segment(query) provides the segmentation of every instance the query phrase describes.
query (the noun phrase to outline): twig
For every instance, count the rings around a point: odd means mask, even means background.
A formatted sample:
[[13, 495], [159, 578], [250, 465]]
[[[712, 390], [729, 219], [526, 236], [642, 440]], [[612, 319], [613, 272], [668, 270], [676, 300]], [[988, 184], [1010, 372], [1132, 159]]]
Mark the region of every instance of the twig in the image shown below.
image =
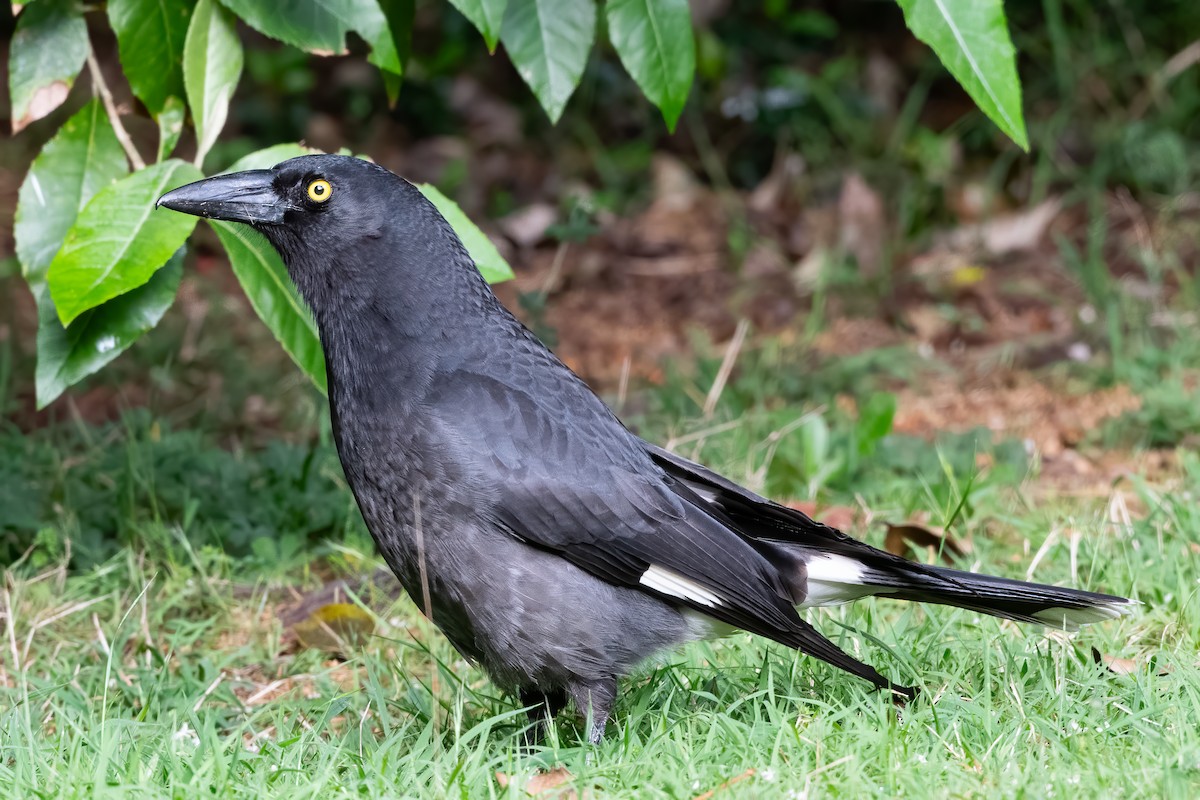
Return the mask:
[[543, 299], [556, 289], [561, 277], [563, 267], [569, 247], [569, 241], [560, 241], [553, 260], [551, 268], [542, 284], [539, 293]]
[[711, 418], [725, 386], [735, 364], [748, 330], [749, 324], [747, 320], [741, 319], [738, 324], [732, 339], [726, 349], [723, 360], [705, 401], [703, 409], [703, 415], [705, 419]]
[[[434, 621], [426, 562], [423, 530], [421, 516], [420, 495], [418, 491], [414, 489], [412, 495], [414, 510], [414, 518], [420, 582], [422, 594], [423, 611], [430, 622]], [[438, 699], [440, 693], [438, 665], [435, 658], [432, 668], [430, 686], [432, 697], [430, 710], [435, 735], [439, 730]]]
[[200, 698], [196, 701], [193, 707], [193, 713], [198, 713], [204, 702], [217, 688], [224, 679], [224, 674], [222, 670], [204, 691]]
[[1146, 86], [1133, 101], [1130, 105], [1130, 119], [1140, 119], [1151, 105], [1159, 101], [1167, 84], [1183, 72], [1200, 62], [1200, 39], [1189, 44], [1166, 61], [1151, 77]]
[[717, 794], [740, 782], [753, 776], [757, 773], [755, 768], [749, 768], [744, 772], [722, 783], [714, 789], [708, 791], [696, 796], [693, 800], [710, 800]]
[[619, 380], [618, 392], [616, 404], [616, 410], [618, 413], [623, 410], [627, 397], [631, 366], [631, 355], [626, 354], [622, 364]]
[[131, 138], [121, 122], [111, 93], [102, 75], [100, 68], [90, 47], [87, 54], [87, 61], [94, 88], [100, 95], [108, 116], [118, 139], [126, 153], [128, 159], [135, 170], [142, 170], [147, 166], [134, 146]]

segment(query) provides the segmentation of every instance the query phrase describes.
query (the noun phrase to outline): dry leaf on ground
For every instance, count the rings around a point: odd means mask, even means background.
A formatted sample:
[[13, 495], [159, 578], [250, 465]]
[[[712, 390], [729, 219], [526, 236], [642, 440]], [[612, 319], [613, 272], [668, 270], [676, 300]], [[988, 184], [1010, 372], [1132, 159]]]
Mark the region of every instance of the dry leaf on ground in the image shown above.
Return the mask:
[[924, 548], [931, 549], [945, 561], [953, 563], [954, 559], [949, 556], [961, 558], [971, 552], [972, 548], [968, 542], [960, 542], [942, 530], [910, 523], [895, 525], [887, 522], [887, 532], [885, 540], [885, 549], [892, 554], [908, 558], [913, 557], [913, 548]]
[[854, 256], [861, 274], [867, 276], [877, 275], [880, 269], [886, 228], [883, 202], [877, 192], [868, 185], [861, 175], [852, 172], [845, 178], [838, 203], [838, 213], [839, 225], [838, 240], [841, 247]]
[[722, 783], [713, 789], [696, 796], [693, 800], [709, 800], [724, 790], [756, 774], [755, 768], [749, 768], [744, 772]]
[[331, 603], [315, 609], [310, 615], [293, 626], [293, 630], [298, 640], [306, 647], [344, 654], [348, 649], [360, 646], [374, 631], [375, 625], [373, 615], [353, 603]]
[[[538, 796], [559, 788], [573, 780], [574, 776], [564, 767], [559, 766], [547, 771], [541, 771], [533, 775], [526, 783], [523, 791], [530, 796]], [[554, 800], [576, 800], [578, 793], [572, 788], [567, 788], [553, 796]], [[513, 780], [505, 773], [498, 771], [495, 774], [496, 781], [502, 789], [507, 788]]]
[[964, 226], [951, 232], [944, 237], [943, 246], [955, 251], [970, 250], [977, 247], [992, 255], [1001, 255], [1033, 249], [1041, 242], [1051, 224], [1058, 214], [1062, 206], [1061, 198], [1053, 197], [1033, 207], [1017, 212], [996, 216], [985, 222]]

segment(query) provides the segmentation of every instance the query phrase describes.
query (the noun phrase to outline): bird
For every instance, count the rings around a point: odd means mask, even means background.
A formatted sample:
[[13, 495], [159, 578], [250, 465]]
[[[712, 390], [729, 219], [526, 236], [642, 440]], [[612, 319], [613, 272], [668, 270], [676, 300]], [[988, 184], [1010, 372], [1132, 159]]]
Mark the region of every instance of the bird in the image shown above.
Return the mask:
[[959, 607], [1002, 618], [1063, 629], [1120, 617], [1134, 606], [1125, 597], [1013, 580], [912, 561], [868, 545], [636, 435], [493, 294], [455, 231], [416, 186], [377, 164], [349, 156], [314, 154], [283, 161], [272, 168], [219, 175], [183, 186], [159, 197], [155, 207], [252, 226], [277, 250], [317, 326], [325, 361], [334, 442], [350, 488], [378, 549], [411, 598], [463, 655], [483, 668], [498, 687], [516, 694], [537, 729], [573, 703], [592, 745], [601, 742], [618, 696], [618, 682], [644, 662], [689, 642], [745, 630], [822, 660], [904, 700], [916, 696], [915, 687], [895, 683], [821, 634], [800, 612], [809, 607], [840, 604], [871, 595]]

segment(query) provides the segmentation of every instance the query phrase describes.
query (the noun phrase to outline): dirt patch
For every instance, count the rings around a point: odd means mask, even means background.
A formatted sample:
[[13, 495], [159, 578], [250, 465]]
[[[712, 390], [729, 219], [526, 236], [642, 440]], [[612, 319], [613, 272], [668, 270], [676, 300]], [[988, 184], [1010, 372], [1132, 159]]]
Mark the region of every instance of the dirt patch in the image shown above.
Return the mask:
[[1083, 442], [1088, 432], [1098, 427], [1103, 421], [1140, 408], [1141, 401], [1128, 387], [1120, 386], [1088, 393], [1072, 394], [1040, 381], [1027, 372], [1013, 372], [988, 382], [962, 386], [956, 378], [935, 379], [929, 384], [906, 388], [898, 393], [898, 408], [894, 428], [895, 432], [930, 437], [942, 431], [962, 432], [981, 427], [991, 430], [999, 437], [1024, 439], [1045, 458], [1055, 458]]

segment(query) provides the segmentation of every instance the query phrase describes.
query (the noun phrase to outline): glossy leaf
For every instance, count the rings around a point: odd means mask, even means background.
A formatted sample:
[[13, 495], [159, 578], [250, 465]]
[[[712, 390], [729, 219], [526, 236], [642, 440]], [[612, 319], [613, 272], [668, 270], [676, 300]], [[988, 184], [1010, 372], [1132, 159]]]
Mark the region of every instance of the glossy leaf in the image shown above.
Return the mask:
[[31, 123], [49, 114], [64, 102], [86, 59], [89, 45], [86, 25], [77, 6], [62, 0], [43, 0], [25, 7], [19, 17], [10, 43], [9, 62], [9, 83], [12, 108], [11, 115], [13, 134], [17, 133]]
[[477, 28], [484, 38], [490, 52], [494, 52], [500, 37], [505, 13], [509, 0], [450, 0], [451, 4], [461, 13]]
[[24, 276], [35, 296], [40, 298], [46, 289], [46, 271], [81, 210], [98, 191], [118, 180], [128, 172], [126, 158], [100, 101], [94, 99], [68, 119], [35, 159], [20, 188], [14, 226], [17, 253]]
[[[279, 255], [266, 239], [245, 225], [211, 220], [211, 225], [221, 241], [236, 276], [256, 313], [295, 362], [323, 392], [327, 390], [325, 366], [316, 326], [307, 307], [295, 288]], [[270, 168], [282, 161], [312, 152], [296, 144], [281, 144], [251, 153], [231, 165], [227, 172]]]
[[196, 217], [179, 213], [154, 212], [154, 203], [166, 190], [201, 178], [202, 174], [192, 165], [173, 159], [146, 168], [104, 188], [96, 194], [79, 215], [50, 266], [48, 273], [49, 286], [60, 320], [68, 325], [83, 312], [144, 284], [184, 243], [196, 223]]
[[381, 8], [384, 14], [401, 69], [401, 74], [381, 68], [381, 74], [390, 107], [395, 107], [400, 92], [402, 71], [406, 68], [411, 53], [413, 26], [415, 14], [415, 0], [379, 0]]
[[581, 77], [593, 43], [596, 20], [596, 10], [593, 0], [509, 0], [501, 32], [501, 39], [509, 56], [522, 78], [530, 87], [551, 120], [557, 122]]
[[268, 3], [261, 0], [222, 0], [223, 4], [252, 27], [266, 35], [309, 52], [332, 54], [345, 53], [345, 34], [350, 31], [358, 33], [371, 48], [368, 60], [380, 68], [401, 75], [402, 68], [385, 16], [376, 0], [280, 0]]
[[459, 236], [484, 278], [490, 283], [499, 283], [514, 277], [511, 267], [504, 259], [491, 241], [467, 216], [456, 203], [430, 184], [417, 184], [417, 188], [430, 200]]
[[183, 66], [183, 51], [195, 0], [110, 0], [107, 4], [109, 21], [117, 37], [120, 59], [126, 77], [134, 93], [156, 117], [162, 112], [169, 96], [184, 97]]
[[184, 248], [180, 248], [165, 266], [155, 272], [147, 283], [82, 313], [67, 328], [62, 325], [48, 294], [43, 294], [38, 303], [39, 323], [37, 342], [36, 391], [38, 409], [43, 408], [60, 395], [66, 388], [102, 368], [158, 323], [175, 298], [181, 279]]
[[227, 117], [230, 100], [240, 78], [243, 66], [243, 47], [237, 34], [235, 17], [214, 0], [200, 0], [196, 7], [189, 27], [184, 50], [184, 82], [196, 130], [197, 152], [194, 162], [199, 167], [224, 126]]
[[320, 152], [294, 143], [281, 143], [247, 154], [230, 165], [223, 173], [227, 173], [258, 169], [269, 169], [282, 162], [292, 158]]
[[157, 119], [159, 131], [159, 142], [155, 161], [159, 162], [170, 156], [178, 142], [183, 130], [186, 111], [186, 106], [180, 98], [173, 96], [167, 98]]
[[688, 0], [607, 0], [606, 11], [610, 38], [624, 66], [647, 97], [660, 109], [669, 128], [673, 130], [686, 102], [695, 69], [695, 49]]
[[1024, 150], [1028, 150], [1028, 141], [1021, 105], [1021, 89], [1015, 62], [1015, 50], [1010, 39], [1002, 0], [896, 0], [903, 10], [907, 24], [917, 38], [929, 45], [949, 71], [993, 122]]
[[231, 266], [254, 310], [297, 365], [309, 376], [322, 392], [327, 391], [325, 365], [316, 325], [308, 309], [296, 290], [279, 255], [268, 241], [252, 229], [242, 224], [219, 221], [210, 221], [228, 256]]

